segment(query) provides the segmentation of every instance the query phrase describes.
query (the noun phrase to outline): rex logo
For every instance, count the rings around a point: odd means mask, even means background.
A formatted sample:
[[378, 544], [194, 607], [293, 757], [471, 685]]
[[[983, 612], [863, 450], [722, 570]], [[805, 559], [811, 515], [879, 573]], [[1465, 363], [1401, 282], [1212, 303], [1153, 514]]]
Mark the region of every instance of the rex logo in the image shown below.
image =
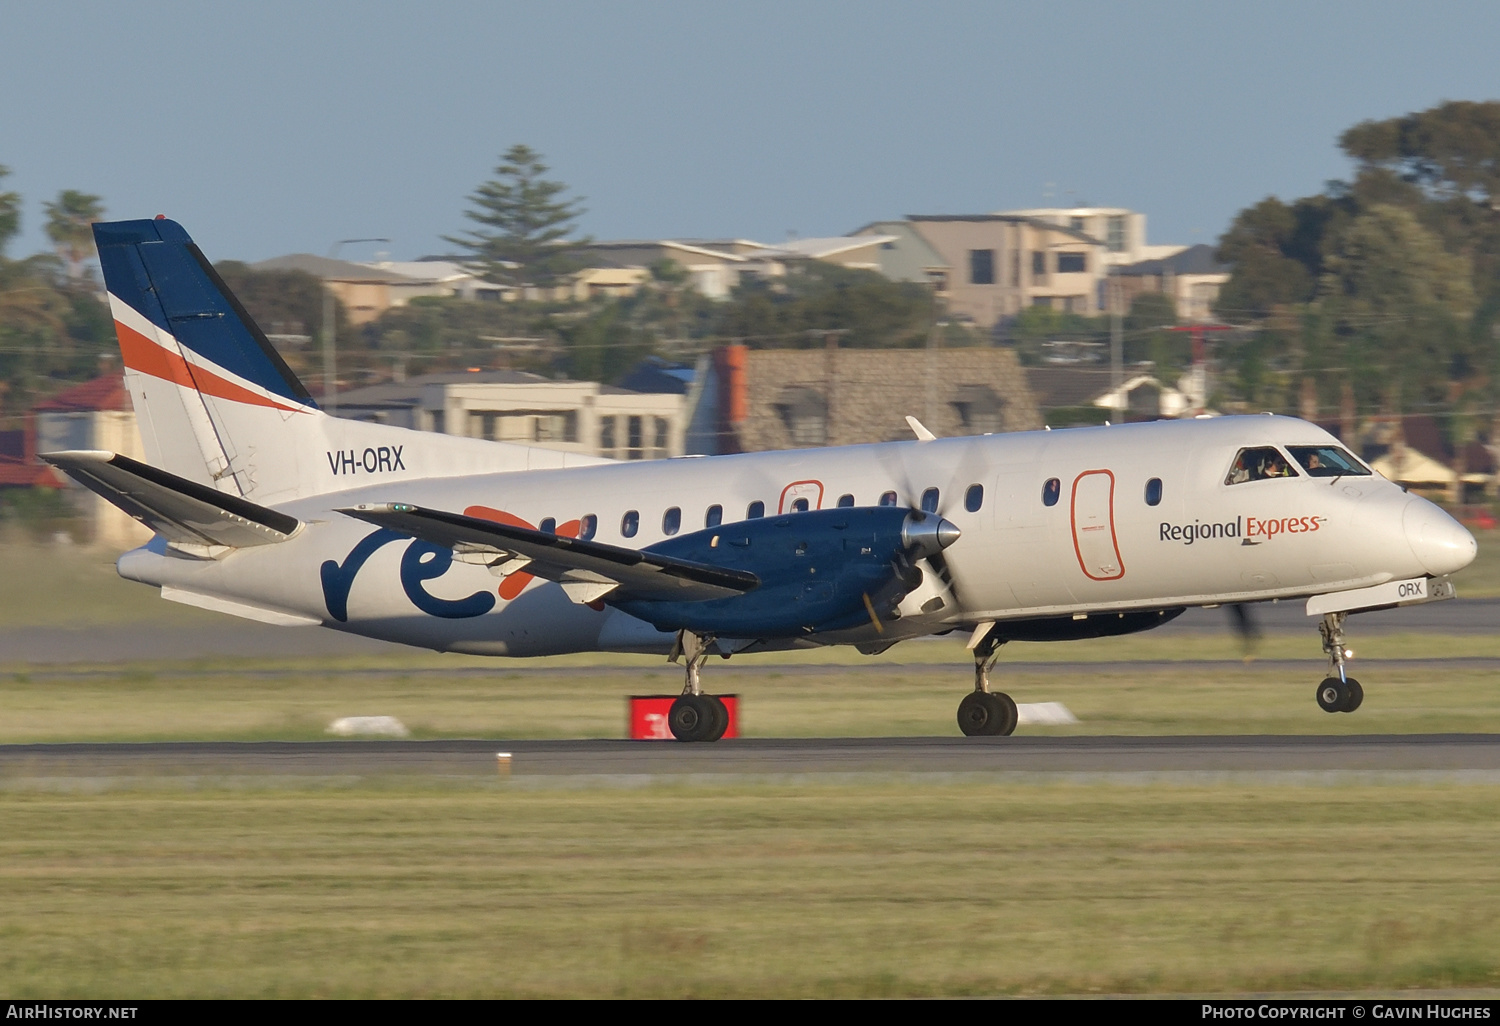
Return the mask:
[[1200, 540], [1223, 539], [1240, 539], [1242, 545], [1255, 545], [1281, 534], [1313, 533], [1328, 522], [1325, 516], [1298, 516], [1274, 518], [1259, 518], [1251, 516], [1238, 516], [1231, 520], [1219, 522], [1195, 520], [1189, 523], [1175, 524], [1164, 522], [1159, 523], [1159, 541], [1177, 541], [1189, 546]]

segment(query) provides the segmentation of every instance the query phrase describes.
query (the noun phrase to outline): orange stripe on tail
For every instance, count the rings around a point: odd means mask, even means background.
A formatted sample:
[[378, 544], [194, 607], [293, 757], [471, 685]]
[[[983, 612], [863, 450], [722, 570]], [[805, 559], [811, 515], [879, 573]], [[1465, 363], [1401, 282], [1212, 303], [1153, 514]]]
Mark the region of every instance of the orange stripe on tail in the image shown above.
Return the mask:
[[116, 320], [115, 326], [125, 366], [129, 369], [193, 389], [214, 397], [291, 412], [300, 412], [300, 408], [281, 404], [244, 388], [201, 367], [192, 367], [179, 355], [169, 351], [137, 331]]

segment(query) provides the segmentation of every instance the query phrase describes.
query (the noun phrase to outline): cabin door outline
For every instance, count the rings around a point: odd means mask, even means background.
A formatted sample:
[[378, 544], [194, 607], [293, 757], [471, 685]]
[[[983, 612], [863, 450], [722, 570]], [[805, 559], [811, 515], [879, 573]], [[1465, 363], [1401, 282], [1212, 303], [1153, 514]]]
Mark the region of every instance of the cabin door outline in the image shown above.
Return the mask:
[[1096, 581], [1113, 581], [1121, 579], [1125, 572], [1118, 545], [1113, 512], [1115, 477], [1109, 469], [1086, 470], [1073, 481], [1070, 513], [1073, 542], [1080, 569], [1090, 579]]

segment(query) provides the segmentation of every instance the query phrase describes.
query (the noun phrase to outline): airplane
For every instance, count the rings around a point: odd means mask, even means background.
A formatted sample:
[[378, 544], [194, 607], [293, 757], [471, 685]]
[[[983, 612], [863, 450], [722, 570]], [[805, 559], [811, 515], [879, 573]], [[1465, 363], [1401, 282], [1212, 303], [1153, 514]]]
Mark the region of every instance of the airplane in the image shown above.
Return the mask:
[[445, 652], [521, 657], [588, 651], [655, 653], [683, 663], [685, 684], [667, 719], [678, 741], [718, 741], [728, 723], [724, 703], [702, 688], [707, 659], [834, 644], [874, 655], [905, 639], [964, 631], [974, 663], [973, 687], [958, 704], [958, 725], [965, 736], [1007, 736], [1017, 728], [1017, 704], [990, 680], [1002, 644], [1107, 637], [1149, 630], [1192, 608], [1300, 598], [1318, 622], [1329, 667], [1315, 694], [1325, 712], [1354, 712], [1364, 689], [1347, 671], [1346, 618], [1353, 612], [1453, 598], [1450, 575], [1474, 560], [1476, 540], [1441, 508], [1375, 473], [1321, 427], [1282, 415], [1234, 416], [939, 439], [914, 419], [912, 441], [629, 463], [338, 418], [323, 412], [181, 226], [161, 216], [92, 226], [146, 461], [106, 451], [52, 452], [41, 457], [150, 527], [152, 540], [118, 558], [117, 572], [170, 600], [268, 623], [323, 627]]

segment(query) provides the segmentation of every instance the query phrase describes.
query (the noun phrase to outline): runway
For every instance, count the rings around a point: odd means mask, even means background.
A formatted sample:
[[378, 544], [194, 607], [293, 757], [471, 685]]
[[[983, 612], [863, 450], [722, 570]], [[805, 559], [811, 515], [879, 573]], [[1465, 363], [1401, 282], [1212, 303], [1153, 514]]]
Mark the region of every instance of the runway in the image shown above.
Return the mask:
[[744, 739], [708, 744], [606, 740], [490, 740], [45, 744], [0, 746], [0, 784], [59, 778], [372, 777], [499, 777], [498, 753], [509, 753], [509, 780], [609, 777], [669, 778], [698, 775], [879, 774], [1211, 775], [1220, 774], [1469, 774], [1484, 782], [1500, 782], [1500, 734], [1441, 734], [1433, 735], [1100, 737]]

